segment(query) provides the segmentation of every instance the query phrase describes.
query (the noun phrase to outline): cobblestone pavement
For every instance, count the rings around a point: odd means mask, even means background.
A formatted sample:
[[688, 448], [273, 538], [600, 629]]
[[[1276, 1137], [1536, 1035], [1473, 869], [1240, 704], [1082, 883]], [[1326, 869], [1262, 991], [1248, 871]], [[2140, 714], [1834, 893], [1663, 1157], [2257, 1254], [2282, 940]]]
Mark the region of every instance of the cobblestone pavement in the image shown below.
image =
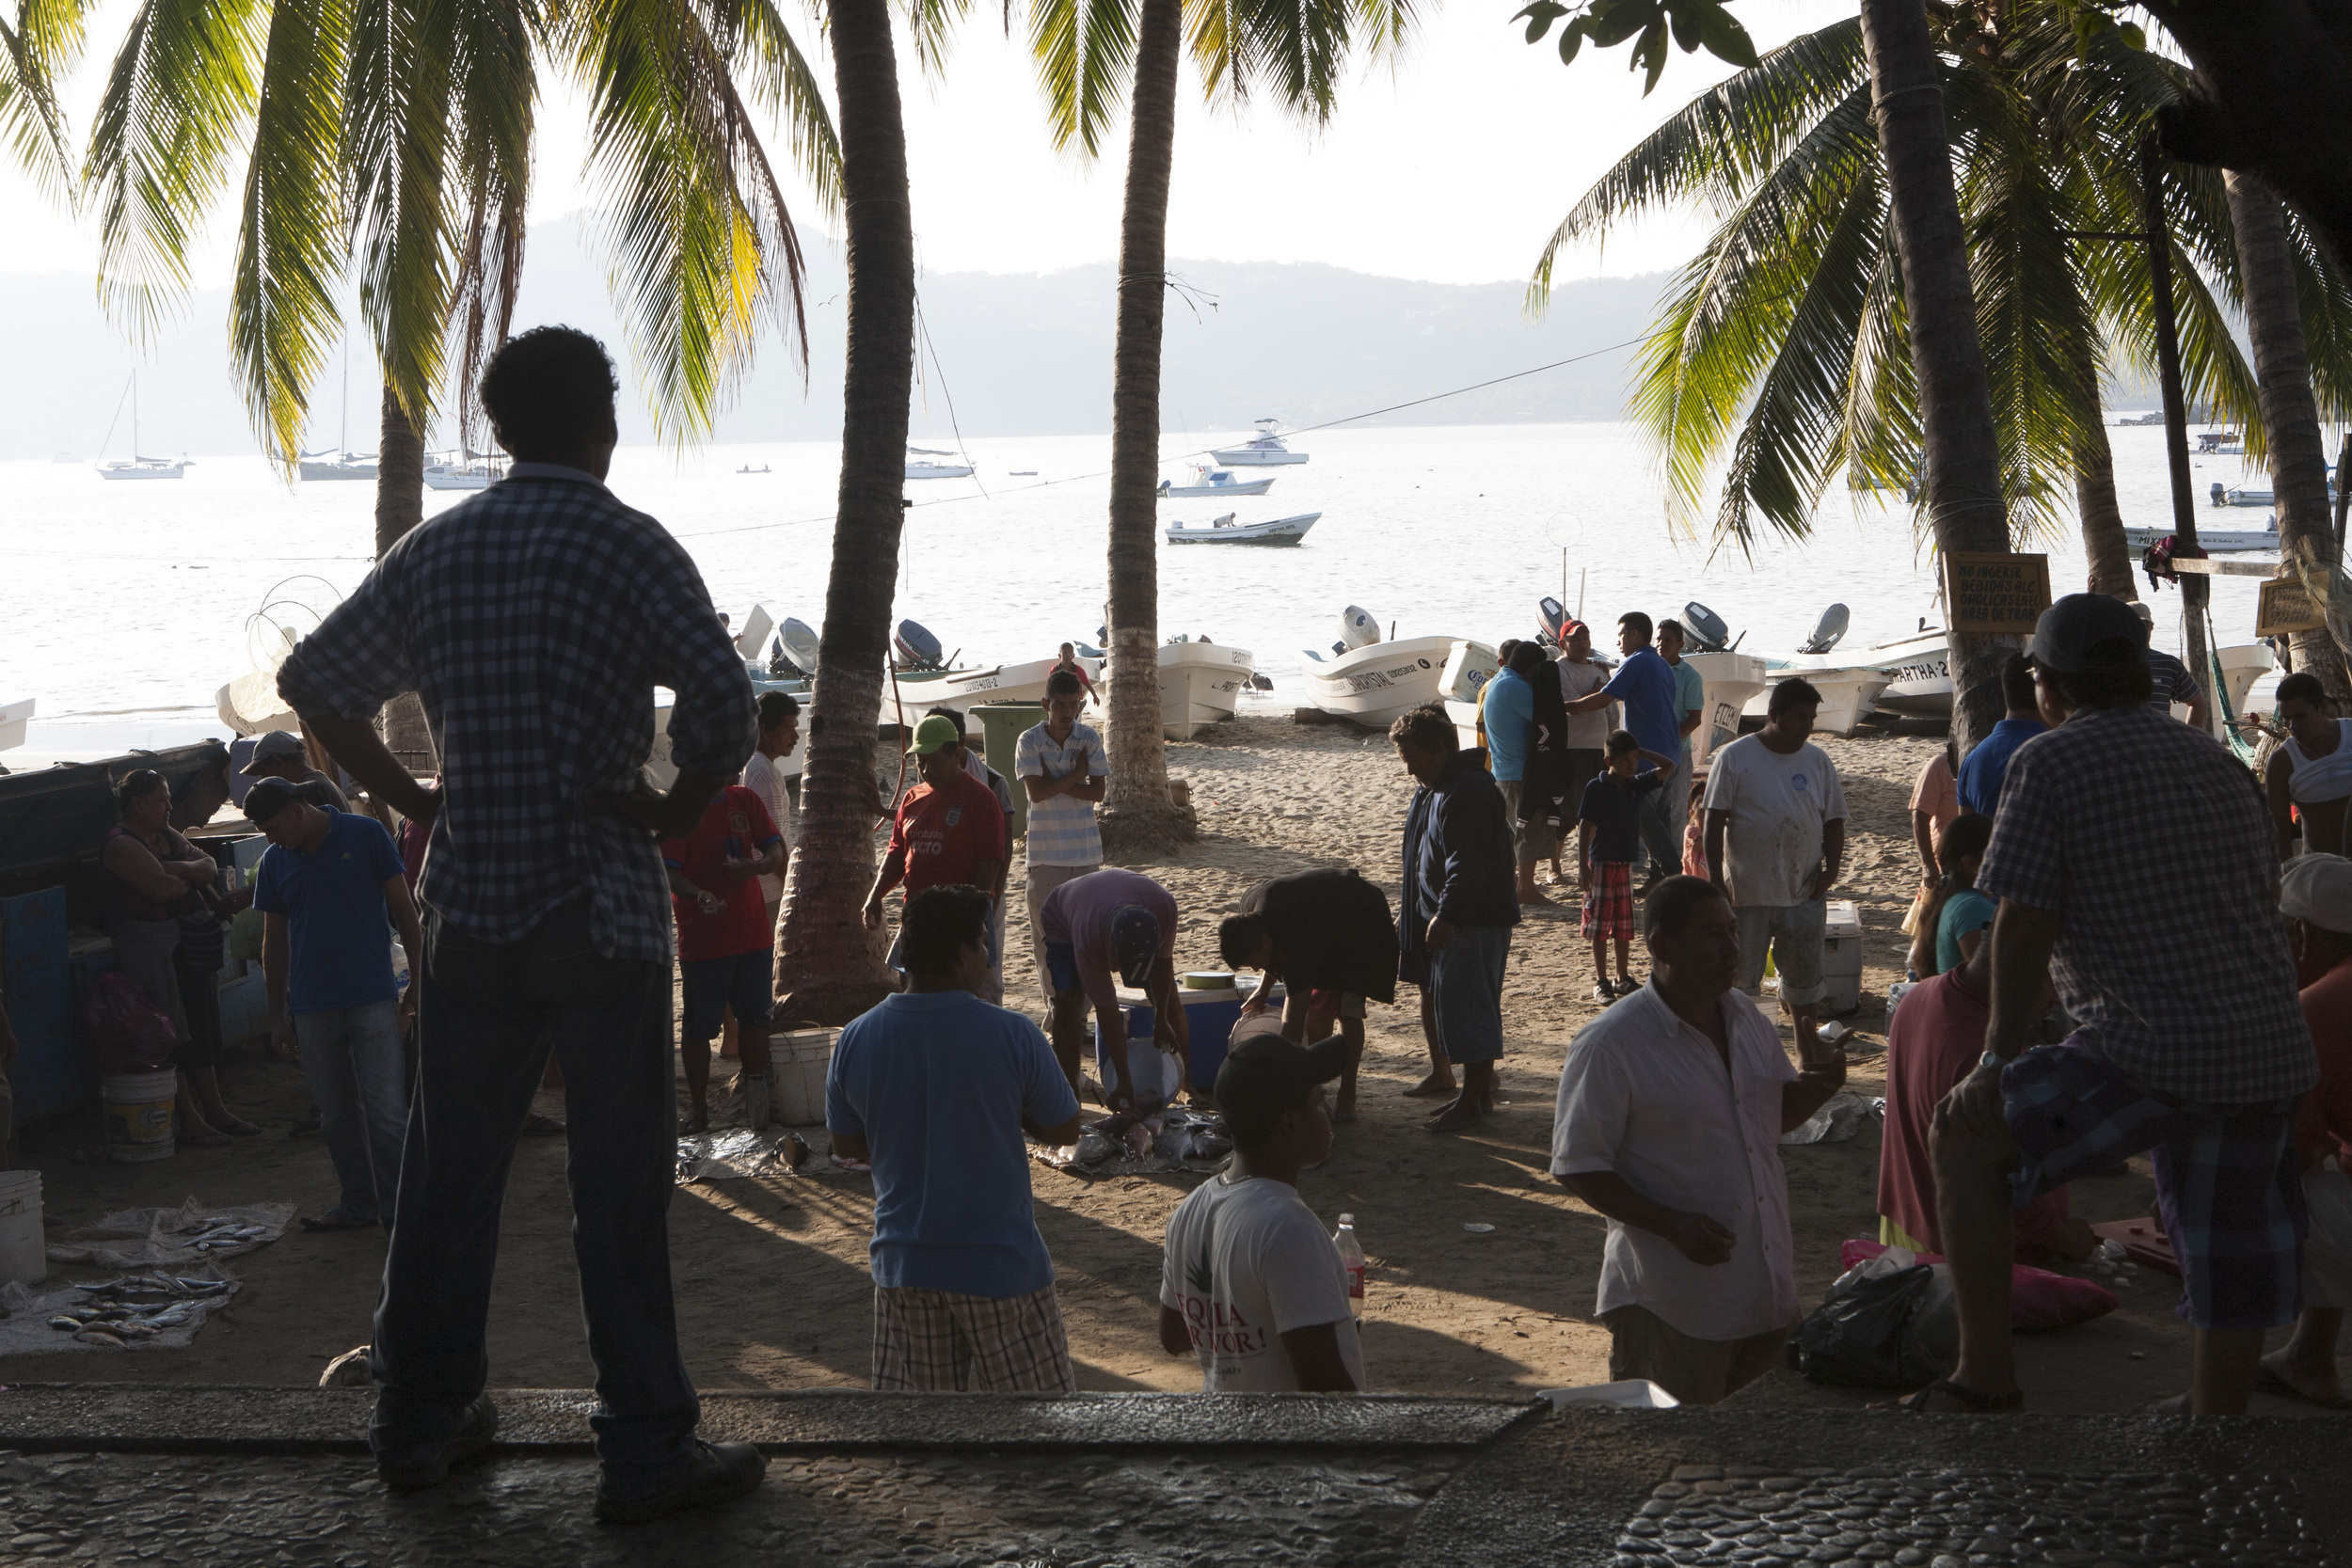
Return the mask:
[[1663, 1568], [1730, 1562], [1747, 1568], [1790, 1568], [1808, 1563], [1891, 1563], [1897, 1568], [2300, 1568], [2328, 1562], [2327, 1546], [2306, 1518], [2293, 1484], [2264, 1475], [2122, 1474], [2105, 1476], [1807, 1469], [1777, 1473], [1762, 1466], [1679, 1466], [1623, 1528], [1613, 1568]]
[[596, 1466], [585, 1459], [497, 1458], [458, 1471], [444, 1488], [404, 1496], [387, 1493], [365, 1459], [57, 1453], [0, 1455], [0, 1562], [289, 1565], [294, 1568], [357, 1568], [413, 1564], [532, 1568], [708, 1568], [754, 1560], [779, 1568], [1210, 1568], [1226, 1563], [1365, 1568], [1399, 1563], [1413, 1519], [1463, 1457], [1457, 1454], [1196, 1449], [1183, 1454], [990, 1454], [772, 1458], [762, 1491], [740, 1504], [649, 1526], [614, 1529], [589, 1517]]

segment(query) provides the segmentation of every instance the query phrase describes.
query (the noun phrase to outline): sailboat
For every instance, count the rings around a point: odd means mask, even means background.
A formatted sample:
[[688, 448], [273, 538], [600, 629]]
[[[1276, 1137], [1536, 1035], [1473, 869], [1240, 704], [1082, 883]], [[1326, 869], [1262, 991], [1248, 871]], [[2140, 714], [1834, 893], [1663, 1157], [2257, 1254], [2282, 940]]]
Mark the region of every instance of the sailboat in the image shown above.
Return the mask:
[[[342, 414], [338, 448], [331, 452], [298, 452], [298, 473], [302, 481], [364, 481], [373, 483], [377, 477], [377, 464], [373, 457], [363, 457], [348, 450], [348, 338], [346, 332], [343, 346]], [[314, 461], [331, 457], [332, 461]]]
[[138, 456], [139, 422], [135, 371], [132, 371], [128, 387], [133, 426], [132, 458], [102, 463], [97, 469], [102, 479], [111, 481], [180, 480], [190, 464], [186, 458], [173, 461]]

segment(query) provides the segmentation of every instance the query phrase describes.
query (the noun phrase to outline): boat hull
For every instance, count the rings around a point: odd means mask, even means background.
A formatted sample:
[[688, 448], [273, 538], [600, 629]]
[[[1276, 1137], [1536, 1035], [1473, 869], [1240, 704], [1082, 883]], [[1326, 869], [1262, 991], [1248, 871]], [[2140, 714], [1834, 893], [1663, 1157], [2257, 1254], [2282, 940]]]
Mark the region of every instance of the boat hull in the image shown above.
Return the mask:
[[1705, 764], [1709, 754], [1739, 736], [1740, 720], [1750, 702], [1765, 690], [1771, 675], [1765, 660], [1756, 656], [1726, 652], [1683, 656], [1685, 662], [1700, 673], [1703, 682], [1702, 720], [1691, 737], [1694, 768]]
[[1383, 728], [1411, 709], [1439, 701], [1443, 697], [1446, 665], [1457, 638], [1424, 637], [1377, 643], [1327, 658], [1310, 657], [1303, 670], [1304, 678], [1311, 702], [1321, 710], [1366, 726]]
[[483, 473], [436, 473], [428, 468], [423, 477], [423, 482], [428, 488], [443, 491], [476, 491], [487, 489], [496, 481], [492, 476]]
[[98, 470], [102, 479], [111, 482], [176, 481], [184, 477], [184, 466], [178, 463], [153, 467], [103, 467]]
[[1211, 451], [1211, 456], [1227, 467], [1259, 467], [1304, 465], [1310, 461], [1310, 454], [1278, 451], [1261, 451], [1245, 448]]
[[[1058, 660], [1048, 658], [1021, 663], [947, 673], [935, 681], [926, 682], [922, 696], [924, 706], [944, 705], [962, 711], [975, 703], [1042, 703], [1047, 679]], [[1090, 680], [1100, 681], [1103, 661], [1082, 657], [1077, 661], [1086, 668]]]
[[1196, 528], [1170, 525], [1163, 531], [1167, 541], [1172, 544], [1180, 543], [1290, 546], [1298, 544], [1322, 515], [1317, 513], [1273, 520], [1258, 524]]
[[[1820, 692], [1821, 701], [1813, 728], [1815, 733], [1842, 737], [1851, 736], [1879, 704], [1878, 700], [1890, 684], [1890, 678], [1883, 671], [1864, 667], [1823, 669], [1790, 666], [1772, 671], [1772, 685], [1795, 676], [1804, 678]], [[1744, 715], [1762, 719], [1768, 714], [1770, 689], [1750, 699]]]
[[1254, 670], [1254, 657], [1249, 651], [1204, 641], [1161, 644], [1157, 656], [1165, 737], [1173, 740], [1190, 740], [1205, 726], [1233, 718], [1240, 690], [1248, 684]]
[[1276, 480], [1270, 477], [1263, 480], [1223, 484], [1168, 485], [1157, 492], [1163, 499], [1232, 496], [1242, 497], [1262, 496], [1269, 492]]
[[[2275, 531], [2218, 530], [2200, 528], [2198, 545], [2208, 552], [2268, 551], [2279, 548], [2280, 536]], [[2125, 531], [2127, 546], [2134, 550], [2145, 549], [2169, 534], [2172, 531], [2128, 527]]]
[[910, 481], [949, 479], [968, 477], [974, 472], [972, 467], [950, 465], [910, 465], [905, 466], [904, 478]]
[[299, 478], [306, 483], [350, 481], [374, 482], [378, 477], [376, 466], [372, 464], [342, 464], [303, 461], [298, 464]]
[[1948, 666], [1948, 638], [1946, 632], [1936, 631], [1872, 648], [1867, 665], [1888, 675], [1888, 683], [1875, 699], [1877, 708], [1909, 717], [1948, 718], [1952, 711], [1952, 685]]

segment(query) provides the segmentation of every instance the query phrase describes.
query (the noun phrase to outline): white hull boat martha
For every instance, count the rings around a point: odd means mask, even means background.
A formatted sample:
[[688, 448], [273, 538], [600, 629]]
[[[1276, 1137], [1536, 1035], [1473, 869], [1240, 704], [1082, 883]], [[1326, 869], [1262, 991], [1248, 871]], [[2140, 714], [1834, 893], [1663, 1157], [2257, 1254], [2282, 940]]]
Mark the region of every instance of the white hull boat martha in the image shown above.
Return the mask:
[[1309, 454], [1291, 451], [1278, 432], [1279, 422], [1271, 419], [1255, 421], [1259, 436], [1243, 445], [1228, 449], [1214, 450], [1210, 454], [1216, 462], [1229, 467], [1268, 467], [1303, 465], [1310, 460]]
[[1179, 523], [1170, 523], [1163, 531], [1168, 543], [1199, 542], [1218, 544], [1290, 546], [1298, 544], [1322, 514], [1313, 513], [1247, 525], [1237, 524], [1230, 513], [1203, 526], [1188, 526]]
[[1173, 740], [1189, 740], [1204, 726], [1233, 718], [1240, 690], [1248, 685], [1254, 671], [1254, 656], [1248, 650], [1200, 641], [1163, 643], [1157, 651], [1165, 737]]
[[[2275, 550], [2280, 546], [2275, 516], [2265, 530], [2220, 530], [2199, 528], [2197, 544], [2208, 552], [2237, 552]], [[2143, 550], [2173, 532], [2169, 529], [2128, 527], [2125, 531], [2127, 546], [2134, 550]]]
[[1164, 480], [1156, 492], [1161, 499], [1227, 496], [1239, 497], [1263, 496], [1268, 492], [1275, 482], [1273, 477], [1248, 481], [1238, 480], [1229, 471], [1194, 465], [1194, 483], [1180, 485]]
[[1771, 676], [1764, 657], [1729, 651], [1686, 655], [1683, 660], [1700, 673], [1703, 682], [1702, 720], [1692, 736], [1693, 768], [1704, 766], [1710, 753], [1739, 736], [1740, 720], [1750, 703], [1765, 690]]
[[1458, 640], [1449, 637], [1423, 637], [1376, 643], [1327, 657], [1310, 650], [1302, 672], [1314, 706], [1360, 725], [1383, 729], [1406, 711], [1441, 700], [1448, 660]]
[[[1814, 724], [1814, 732], [1842, 737], [1851, 736], [1876, 706], [1891, 681], [1884, 671], [1863, 667], [1819, 669], [1786, 664], [1770, 672], [1772, 684], [1794, 676], [1805, 679], [1820, 693], [1821, 701]], [[1751, 698], [1744, 710], [1746, 715], [1762, 719], [1768, 715], [1770, 689]]]
[[1876, 697], [1875, 705], [1880, 709], [1907, 716], [1949, 718], [1952, 711], [1952, 685], [1948, 668], [1948, 634], [1940, 628], [1870, 648], [1867, 665], [1889, 676], [1887, 685]]

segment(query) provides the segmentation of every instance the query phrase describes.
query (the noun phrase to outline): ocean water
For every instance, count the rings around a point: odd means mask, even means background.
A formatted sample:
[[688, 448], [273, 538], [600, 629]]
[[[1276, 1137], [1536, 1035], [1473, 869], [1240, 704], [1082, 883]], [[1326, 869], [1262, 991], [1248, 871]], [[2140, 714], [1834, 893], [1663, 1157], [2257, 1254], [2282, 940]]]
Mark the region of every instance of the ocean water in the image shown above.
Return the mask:
[[[1940, 624], [1931, 566], [1899, 497], [1831, 491], [1806, 540], [1763, 542], [1752, 557], [1672, 533], [1645, 447], [1625, 425], [1593, 424], [1333, 429], [1294, 438], [1311, 463], [1279, 469], [1267, 497], [1161, 501], [1160, 519], [1200, 522], [1229, 509], [1246, 522], [1317, 511], [1323, 516], [1298, 548], [1160, 546], [1161, 629], [1249, 648], [1276, 688], [1251, 701], [1282, 711], [1300, 704], [1301, 648], [1328, 649], [1345, 606], [1361, 605], [1399, 636], [1453, 635], [1495, 641], [1534, 630], [1537, 598], [1553, 594], [1601, 630], [1629, 609], [1661, 617], [1702, 600], [1744, 636], [1743, 652], [1788, 653], [1833, 600], [1851, 609], [1846, 653]], [[275, 634], [261, 617], [303, 627], [363, 578], [372, 546], [372, 485], [280, 483], [259, 458], [201, 458], [181, 483], [107, 483], [87, 465], [0, 464], [0, 705], [31, 696], [40, 705], [26, 747], [0, 758], [14, 767], [225, 735], [213, 697]], [[1104, 617], [1106, 436], [972, 440], [974, 479], [913, 483], [895, 612], [925, 624], [965, 663], [1048, 657], [1059, 640], [1091, 641]], [[839, 451], [831, 442], [620, 451], [611, 482], [622, 499], [658, 517], [689, 546], [720, 609], [821, 621]], [[2112, 431], [2125, 521], [2163, 527], [2170, 516], [2159, 427]], [[2256, 580], [2217, 578], [2213, 615], [2223, 643], [2251, 641]], [[2084, 553], [2072, 527], [2026, 547], [2048, 550], [2054, 593], [2084, 583]], [[2196, 487], [2254, 480], [2237, 457], [2198, 460]], [[1225, 432], [1167, 436], [1169, 477], [1187, 450], [1239, 439]], [[2179, 648], [2178, 591], [2157, 594], [2159, 645]], [[2201, 521], [2259, 528], [2261, 510], [2213, 511], [2199, 501]], [[428, 493], [428, 516], [465, 496]]]

